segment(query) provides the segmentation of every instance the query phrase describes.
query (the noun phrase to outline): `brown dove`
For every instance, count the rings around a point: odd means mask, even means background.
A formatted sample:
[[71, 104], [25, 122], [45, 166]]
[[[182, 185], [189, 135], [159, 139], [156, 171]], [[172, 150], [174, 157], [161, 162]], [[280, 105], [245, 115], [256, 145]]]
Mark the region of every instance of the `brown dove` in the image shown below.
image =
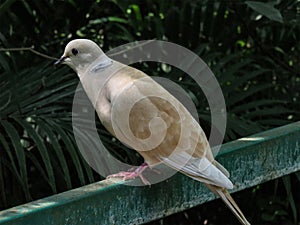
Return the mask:
[[145, 184], [150, 184], [142, 175], [143, 169], [162, 163], [198, 181], [202, 182], [214, 193], [222, 199], [242, 224], [249, 225], [249, 223], [227, 190], [233, 188], [233, 184], [229, 179], [229, 174], [224, 167], [215, 161], [205, 134], [199, 124], [182, 104], [164, 88], [150, 77], [141, 71], [113, 60], [106, 56], [97, 44], [90, 40], [84, 39], [77, 39], [68, 43], [62, 56], [55, 64], [67, 64], [78, 74], [79, 78], [103, 125], [108, 131], [122, 142], [134, 149], [144, 158], [145, 162], [141, 167], [134, 171], [121, 172], [108, 177], [122, 177], [128, 179], [140, 177]]

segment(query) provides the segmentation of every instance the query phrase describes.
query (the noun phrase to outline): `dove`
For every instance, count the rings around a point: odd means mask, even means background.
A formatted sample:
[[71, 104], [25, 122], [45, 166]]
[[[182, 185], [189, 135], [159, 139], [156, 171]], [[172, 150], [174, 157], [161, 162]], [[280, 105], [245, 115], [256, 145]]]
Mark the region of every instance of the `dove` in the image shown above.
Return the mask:
[[121, 177], [125, 180], [140, 177], [144, 184], [150, 184], [142, 174], [146, 167], [152, 168], [156, 165], [162, 163], [198, 181], [202, 182], [214, 193], [221, 198], [242, 224], [246, 225], [250, 224], [227, 190], [234, 187], [229, 178], [229, 174], [225, 168], [214, 159], [209, 143], [204, 132], [199, 124], [185, 107], [174, 96], [148, 75], [139, 70], [116, 61], [108, 57], [95, 42], [87, 39], [76, 39], [71, 41], [66, 45], [63, 55], [55, 64], [65, 64], [69, 66], [76, 72], [85, 91], [97, 113], [102, 124], [109, 132], [123, 143], [133, 148], [144, 158], [145, 162], [136, 171], [124, 171], [107, 177]]

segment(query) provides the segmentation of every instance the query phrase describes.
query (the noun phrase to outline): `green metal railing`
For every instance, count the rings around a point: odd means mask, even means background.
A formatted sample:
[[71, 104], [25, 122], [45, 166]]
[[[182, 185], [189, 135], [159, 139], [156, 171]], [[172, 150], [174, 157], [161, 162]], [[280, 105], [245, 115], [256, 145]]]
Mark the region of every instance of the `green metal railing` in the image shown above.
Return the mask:
[[[0, 212], [0, 225], [53, 225], [68, 224], [72, 225], [83, 224], [87, 225], [91, 224], [95, 225], [118, 224], [139, 224], [147, 222], [181, 211], [214, 199], [214, 195], [210, 193], [204, 185], [187, 177], [177, 173], [175, 176], [164, 182], [150, 186], [142, 187], [136, 187], [113, 183], [106, 180], [69, 191]], [[217, 159], [221, 163], [227, 168], [231, 175], [231, 179], [236, 186], [233, 192], [244, 189], [281, 176], [300, 170], [300, 122], [299, 122], [240, 139], [223, 145]]]

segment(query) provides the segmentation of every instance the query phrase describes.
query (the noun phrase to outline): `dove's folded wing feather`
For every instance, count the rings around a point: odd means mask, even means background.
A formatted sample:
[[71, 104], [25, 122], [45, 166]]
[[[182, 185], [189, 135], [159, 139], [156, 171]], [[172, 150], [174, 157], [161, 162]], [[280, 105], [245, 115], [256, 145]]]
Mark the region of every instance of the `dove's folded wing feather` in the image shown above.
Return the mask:
[[211, 152], [209, 144], [203, 131], [200, 126], [183, 105], [173, 96], [161, 86], [152, 79], [141, 72], [133, 68], [127, 67], [125, 72], [120, 71], [120, 76], [133, 75], [127, 78], [131, 80], [123, 90], [111, 97], [111, 109], [113, 121], [112, 120], [114, 130], [118, 139], [137, 150], [144, 158], [147, 163], [151, 166], [159, 163], [163, 163], [195, 179], [206, 183], [228, 188], [232, 188], [232, 184], [227, 177], [228, 173], [222, 166], [224, 173], [219, 170], [215, 165], [220, 165], [215, 162]]

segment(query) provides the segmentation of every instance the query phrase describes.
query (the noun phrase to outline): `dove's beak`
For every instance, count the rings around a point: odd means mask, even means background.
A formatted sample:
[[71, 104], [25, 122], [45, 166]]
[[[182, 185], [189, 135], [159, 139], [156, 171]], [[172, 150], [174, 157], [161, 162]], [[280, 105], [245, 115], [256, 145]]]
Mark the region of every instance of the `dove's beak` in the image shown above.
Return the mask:
[[59, 65], [65, 62], [65, 59], [68, 57], [63, 56], [53, 64], [56, 66]]

